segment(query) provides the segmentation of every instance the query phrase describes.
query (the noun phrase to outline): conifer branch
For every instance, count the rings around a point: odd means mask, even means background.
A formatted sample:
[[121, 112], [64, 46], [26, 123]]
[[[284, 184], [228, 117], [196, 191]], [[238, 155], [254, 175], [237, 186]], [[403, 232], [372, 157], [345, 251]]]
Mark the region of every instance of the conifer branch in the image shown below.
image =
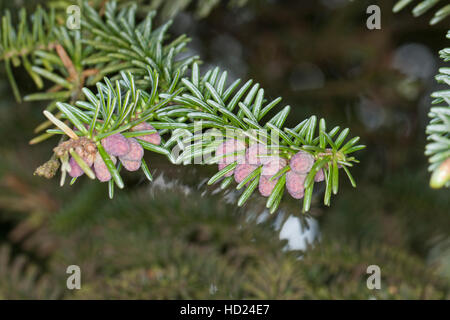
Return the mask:
[[[432, 107], [429, 113], [430, 121], [426, 129], [427, 139], [430, 140], [426, 147], [425, 155], [429, 156], [430, 167], [428, 168], [432, 173], [430, 184], [432, 188], [450, 187], [450, 89], [435, 92], [431, 95], [434, 99], [432, 103], [437, 106]], [[450, 86], [450, 68], [446, 67], [439, 68], [440, 73], [436, 76], [436, 80], [440, 83]], [[446, 48], [440, 51], [440, 57], [446, 62], [450, 61], [450, 48]], [[450, 39], [450, 30], [447, 34], [447, 38]]]
[[[272, 213], [277, 209], [283, 196], [285, 187], [292, 193], [286, 184], [297, 154], [305, 155], [307, 161], [311, 162], [307, 170], [298, 176], [303, 178], [296, 183], [301, 192], [300, 199], [304, 194], [303, 211], [309, 211], [315, 182], [325, 179], [326, 189], [324, 203], [329, 206], [331, 193], [337, 194], [339, 185], [339, 167], [343, 169], [354, 186], [354, 180], [347, 168], [358, 162], [351, 154], [363, 148], [363, 145], [357, 145], [358, 137], [345, 141], [349, 132], [348, 128], [340, 130], [339, 126], [327, 131], [325, 120], [312, 116], [292, 128], [282, 128], [291, 107], [287, 106], [265, 121], [269, 112], [280, 102], [280, 98], [270, 101], [264, 101], [264, 92], [257, 83], [251, 87], [251, 80], [238, 89], [239, 80], [226, 87], [226, 73], [216, 68], [200, 76], [198, 65], [194, 64], [190, 79], [181, 79], [182, 86], [175, 92], [152, 94], [153, 88], [148, 91], [137, 89], [131, 73], [122, 73], [122, 79], [114, 84], [106, 77], [104, 83], [98, 83], [96, 95], [87, 88], [83, 89], [88, 101], [79, 101], [75, 105], [56, 103], [63, 119], [69, 121], [77, 130], [77, 135], [95, 143], [103, 162], [98, 163], [107, 169], [106, 179], [97, 175], [100, 181], [109, 181], [111, 197], [114, 190], [114, 183], [122, 189], [123, 184], [119, 171], [121, 166], [115, 166], [111, 157], [119, 157], [121, 163], [129, 172], [141, 168], [147, 177], [152, 177], [146, 164], [142, 165], [143, 149], [162, 154], [174, 163], [179, 164], [201, 157], [199, 164], [219, 164], [219, 172], [210, 179], [209, 185], [221, 180], [222, 188], [228, 187], [237, 176], [234, 170], [239, 165], [251, 165], [253, 169], [238, 183], [237, 188], [244, 190], [238, 204], [243, 205], [259, 185], [259, 192], [267, 197], [267, 206]], [[266, 163], [241, 163], [228, 153], [219, 154], [220, 145], [239, 138], [245, 146], [241, 152], [249, 151], [252, 146], [262, 145], [268, 151], [258, 156], [279, 160], [282, 165], [274, 169], [268, 174], [262, 174], [267, 167]], [[57, 154], [61, 157], [81, 145], [75, 140], [71, 139], [58, 147]], [[79, 170], [73, 173], [71, 168], [67, 172], [76, 179], [85, 170]], [[48, 133], [65, 134], [60, 129], [48, 129]], [[90, 165], [95, 164], [87, 155], [83, 160]], [[121, 154], [118, 149], [128, 149], [128, 156]], [[316, 179], [319, 172], [323, 175], [323, 179]], [[148, 140], [153, 134], [158, 140]], [[215, 157], [206, 157], [215, 151]], [[137, 141], [136, 151], [131, 151]], [[222, 159], [226, 165], [221, 167]], [[80, 153], [86, 153], [81, 147]], [[269, 188], [266, 193], [262, 188]], [[216, 131], [210, 132], [211, 127]]]
[[[395, 13], [400, 11], [412, 3], [416, 3], [412, 10], [412, 14], [416, 17], [420, 16], [424, 14], [434, 7], [440, 4], [440, 0], [418, 0], [417, 3], [413, 0], [400, 0], [393, 6], [393, 12]], [[434, 25], [440, 22], [450, 15], [450, 3], [442, 7], [438, 8], [433, 17], [430, 21], [430, 25]]]
[[[63, 139], [54, 150], [56, 157], [61, 160], [62, 184], [67, 173], [72, 177], [71, 185], [84, 173], [109, 184], [110, 198], [114, 193], [114, 186], [125, 187], [119, 171], [123, 168], [129, 171], [142, 170], [147, 179], [152, 180], [150, 170], [143, 160], [144, 149], [162, 154], [175, 164], [194, 162], [201, 164], [219, 164], [219, 172], [209, 180], [209, 184], [221, 181], [221, 188], [228, 188], [236, 179], [238, 189], [244, 189], [237, 205], [243, 205], [258, 187], [260, 194], [267, 197], [266, 207], [275, 213], [283, 197], [285, 188], [294, 199], [303, 199], [303, 212], [310, 210], [315, 182], [325, 181], [324, 205], [330, 205], [331, 194], [337, 194], [339, 187], [339, 171], [344, 171], [353, 186], [355, 182], [349, 170], [358, 160], [351, 154], [366, 147], [357, 144], [359, 137], [348, 139], [349, 129], [327, 128], [325, 120], [312, 116], [292, 128], [284, 127], [291, 106], [286, 106], [275, 112], [282, 98], [269, 101], [264, 98], [264, 90], [251, 80], [241, 85], [241, 79], [227, 85], [227, 72], [216, 67], [201, 75], [196, 56], [178, 58], [189, 40], [185, 35], [168, 42], [166, 34], [170, 22], [154, 29], [153, 20], [156, 13], [152, 11], [138, 24], [136, 17], [136, 5], [131, 5], [118, 9], [117, 2], [107, 2], [103, 17], [85, 2], [83, 6], [82, 30], [68, 33], [64, 27], [57, 28], [53, 35], [59, 41], [54, 47], [57, 52], [40, 54], [51, 62], [64, 77], [42, 68], [34, 67], [33, 71], [55, 83], [67, 96], [61, 96], [54, 106], [59, 112], [51, 117], [47, 107], [46, 116], [57, 128], [46, 129], [45, 136], [62, 135]], [[89, 73], [89, 80], [82, 78], [87, 70], [99, 70], [97, 75]], [[96, 86], [95, 93], [86, 87], [81, 89], [80, 84]], [[38, 99], [49, 94], [45, 93], [33, 97]], [[73, 128], [63, 127], [61, 120]]]
[[113, 80], [118, 79], [118, 71], [128, 71], [132, 73], [135, 79], [136, 85], [146, 88], [148, 86], [147, 67], [158, 73], [160, 85], [163, 90], [167, 89], [175, 79], [183, 75], [186, 70], [194, 61], [198, 60], [198, 56], [191, 56], [179, 58], [179, 54], [183, 51], [190, 39], [183, 35], [167, 43], [167, 31], [171, 24], [171, 20], [159, 27], [154, 28], [154, 18], [157, 11], [150, 11], [142, 22], [136, 24], [136, 12], [137, 6], [133, 4], [118, 10], [116, 2], [107, 2], [105, 8], [105, 13], [103, 18], [91, 7], [85, 3], [83, 7], [84, 11], [82, 25], [87, 34], [84, 43], [91, 46], [96, 50], [84, 60], [84, 65], [97, 67], [101, 69], [100, 73], [92, 80], [91, 84], [101, 81], [104, 76], [108, 76]]
[[34, 52], [38, 50], [48, 49], [52, 47], [55, 41], [53, 30], [55, 23], [53, 11], [49, 14], [39, 6], [29, 20], [25, 8], [19, 12], [19, 19], [18, 26], [14, 27], [12, 23], [11, 13], [7, 10], [2, 17], [1, 21], [0, 44], [0, 60], [4, 61], [6, 72], [16, 98], [19, 102], [21, 99], [19, 89], [12, 73], [11, 66], [17, 67], [23, 65], [39, 89], [43, 86], [42, 78], [32, 68]]

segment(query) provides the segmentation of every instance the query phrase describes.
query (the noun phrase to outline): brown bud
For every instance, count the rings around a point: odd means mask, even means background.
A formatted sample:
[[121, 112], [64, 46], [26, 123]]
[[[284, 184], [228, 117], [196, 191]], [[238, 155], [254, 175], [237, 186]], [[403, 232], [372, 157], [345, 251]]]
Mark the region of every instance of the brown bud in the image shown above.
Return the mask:
[[55, 176], [56, 173], [59, 168], [60, 164], [59, 160], [54, 159], [50, 159], [50, 160], [46, 162], [35, 170], [34, 175], [37, 175], [49, 179]]

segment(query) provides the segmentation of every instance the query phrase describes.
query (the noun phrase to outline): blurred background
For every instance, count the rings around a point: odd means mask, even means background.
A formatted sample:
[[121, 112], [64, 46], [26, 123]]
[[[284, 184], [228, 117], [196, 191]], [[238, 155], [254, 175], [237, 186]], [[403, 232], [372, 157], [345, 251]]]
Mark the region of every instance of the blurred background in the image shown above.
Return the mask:
[[[229, 71], [230, 78], [255, 79], [272, 99], [282, 95], [284, 104], [293, 106], [287, 125], [294, 125], [312, 114], [326, 118], [329, 126], [348, 127], [368, 147], [356, 154], [361, 162], [352, 172], [358, 185], [355, 190], [346, 179], [342, 179], [339, 193], [328, 208], [322, 205], [323, 190], [316, 190], [311, 212], [306, 216], [301, 213], [301, 202], [284, 200], [277, 213], [270, 215], [264, 210], [265, 200], [256, 195], [242, 208], [236, 207], [237, 191], [222, 191], [205, 185], [216, 167], [173, 166], [163, 157], [146, 154], [156, 180], [151, 184], [140, 174], [125, 175], [127, 188], [116, 193], [114, 200], [108, 200], [107, 186], [84, 179], [75, 185], [60, 188], [58, 179], [48, 180], [33, 176], [34, 169], [47, 160], [56, 141], [52, 140], [33, 146], [28, 145], [36, 125], [42, 121], [43, 103], [16, 103], [2, 66], [0, 88], [0, 299], [288, 299], [448, 299], [450, 295], [450, 204], [448, 190], [431, 190], [428, 185], [427, 159], [424, 155], [425, 132], [431, 100], [429, 94], [439, 88], [433, 77], [442, 64], [437, 51], [449, 45], [445, 35], [449, 27], [448, 19], [434, 26], [428, 25], [432, 12], [415, 19], [409, 9], [396, 14], [391, 12], [395, 1], [299, 0], [198, 1], [176, 0], [161, 1], [141, 0], [142, 12], [158, 6], [160, 23], [173, 16], [172, 35], [187, 34], [192, 40], [189, 53], [199, 54], [203, 62], [202, 71], [216, 65]], [[70, 291], [66, 287], [68, 265], [79, 265], [82, 273], [82, 289]], [[381, 7], [381, 30], [368, 30], [366, 8], [373, 3]], [[381, 290], [368, 290], [366, 267], [377, 264], [381, 270]], [[30, 10], [43, 1], [0, 0], [0, 10], [26, 7]], [[32, 82], [22, 69], [13, 71], [23, 94], [37, 91]]]

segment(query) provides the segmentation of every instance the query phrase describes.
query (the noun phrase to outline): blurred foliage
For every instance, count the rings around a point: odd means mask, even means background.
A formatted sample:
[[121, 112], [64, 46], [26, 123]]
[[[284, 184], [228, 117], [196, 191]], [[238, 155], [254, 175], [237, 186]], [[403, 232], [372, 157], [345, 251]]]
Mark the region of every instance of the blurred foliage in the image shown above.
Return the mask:
[[[139, 7], [141, 12], [147, 12], [153, 10], [158, 10], [159, 14], [159, 18], [163, 21], [174, 17], [178, 13], [188, 9], [193, 12], [197, 18], [204, 18], [208, 16], [212, 10], [220, 4], [222, 0], [118, 0], [119, 8], [127, 5], [131, 3], [136, 3]], [[49, 6], [64, 12], [68, 6], [76, 3], [80, 4], [80, 0], [49, 0]], [[234, 8], [239, 8], [245, 5], [250, 0], [230, 0], [227, 7]], [[90, 5], [101, 10], [103, 9], [107, 1], [101, 0], [90, 0]]]
[[[199, 191], [213, 168], [193, 168], [181, 169], [166, 163], [162, 157], [152, 156], [149, 160], [157, 170], [155, 177], [164, 172], [164, 180], [151, 186], [143, 179], [127, 176], [127, 182], [131, 187], [111, 202], [107, 199], [105, 187], [86, 183], [60, 189], [55, 184], [32, 176], [33, 169], [44, 160], [51, 145], [47, 143], [31, 148], [26, 143], [32, 136], [32, 129], [41, 121], [42, 104], [33, 103], [15, 104], [3, 70], [0, 85], [0, 134], [3, 138], [0, 148], [0, 298], [184, 298], [371, 299], [449, 299], [450, 262], [448, 214], [450, 210], [448, 191], [428, 189], [427, 160], [423, 153], [431, 92], [441, 89], [432, 78], [440, 65], [437, 52], [445, 46], [446, 29], [443, 22], [430, 27], [427, 19], [411, 19], [408, 12], [392, 14], [395, 1], [382, 2], [382, 30], [370, 31], [365, 28], [365, 9], [373, 1], [291, 1], [263, 2], [251, 1], [244, 8], [232, 9], [221, 3], [202, 21], [193, 20], [193, 7], [175, 17], [174, 26], [175, 32], [193, 34], [193, 50], [205, 58], [205, 64], [217, 64], [229, 68], [236, 77], [250, 76], [259, 79], [268, 96], [281, 95], [294, 107], [292, 120], [304, 118], [312, 113], [327, 117], [331, 123], [349, 126], [369, 147], [362, 153], [361, 166], [353, 173], [359, 184], [356, 191], [347, 183], [342, 183], [342, 192], [326, 210], [316, 200], [311, 215], [318, 219], [322, 239], [300, 259], [301, 252], [283, 250], [285, 242], [279, 240], [273, 216], [263, 223], [256, 223], [256, 218], [265, 206], [256, 199], [240, 210], [226, 200], [237, 196], [234, 192], [205, 197], [205, 193], [217, 194], [217, 190]], [[412, 43], [419, 44], [428, 57], [424, 60], [407, 60], [408, 70], [417, 64], [432, 66], [426, 76], [416, 76], [392, 65], [400, 49]], [[72, 292], [66, 289], [66, 267], [71, 264], [81, 265], [82, 273], [82, 291]], [[366, 287], [366, 267], [373, 264], [381, 267], [382, 289], [370, 291]], [[33, 92], [34, 84], [19, 69], [15, 74], [23, 91]], [[296, 202], [288, 202], [280, 209], [298, 216], [301, 211]], [[0, 8], [22, 5], [20, 1], [0, 1]], [[34, 7], [38, 1], [26, 1], [26, 6]]]
[[[412, 3], [416, 3], [412, 10], [412, 14], [416, 17], [420, 16], [424, 14], [433, 8], [440, 4], [440, 0], [423, 0], [419, 1], [411, 0], [399, 0], [393, 8], [393, 12], [397, 12], [401, 10]], [[450, 13], [450, 3], [439, 8], [435, 13], [433, 17], [430, 21], [430, 25], [433, 25], [445, 19]]]
[[52, 279], [51, 275], [43, 275], [42, 273], [36, 265], [29, 262], [25, 256], [11, 257], [10, 248], [6, 246], [2, 246], [0, 249], [0, 299], [55, 299], [61, 297], [61, 295]]
[[[168, 194], [166, 181], [160, 176], [153, 186], [128, 195], [119, 196], [115, 203], [109, 202], [97, 206], [95, 210], [85, 204], [97, 197], [95, 191], [86, 192], [67, 207], [62, 207], [60, 212], [50, 219], [51, 234], [58, 246], [42, 268], [45, 272], [41, 279], [51, 278], [54, 291], [65, 293], [63, 298], [72, 299], [231, 299], [337, 299], [400, 298], [409, 299], [428, 298], [437, 299], [448, 298], [449, 283], [427, 269], [421, 260], [400, 250], [373, 243], [357, 243], [347, 239], [325, 239], [304, 254], [296, 251], [283, 251], [285, 242], [278, 240], [270, 219], [256, 225], [256, 216], [252, 217], [231, 205], [210, 197], [197, 201], [201, 196], [199, 191], [188, 189], [180, 185], [172, 185]], [[13, 276], [6, 297], [20, 298], [24, 296], [46, 298], [55, 298], [53, 292], [43, 296], [41, 285], [29, 286], [30, 280], [20, 280]], [[73, 292], [64, 289], [67, 265], [76, 263], [82, 269], [82, 288]], [[366, 288], [366, 267], [373, 262], [382, 267], [382, 290], [372, 292]], [[11, 265], [11, 273], [22, 273], [18, 262]], [[80, 221], [72, 219], [81, 215], [85, 218]], [[22, 293], [24, 286], [28, 290], [26, 296]]]

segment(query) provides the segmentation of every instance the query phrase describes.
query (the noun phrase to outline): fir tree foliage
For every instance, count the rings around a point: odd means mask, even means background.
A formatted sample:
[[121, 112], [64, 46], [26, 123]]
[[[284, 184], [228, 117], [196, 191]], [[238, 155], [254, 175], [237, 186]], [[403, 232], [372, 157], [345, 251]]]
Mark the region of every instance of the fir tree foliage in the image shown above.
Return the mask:
[[0, 60], [4, 61], [6, 73], [11, 84], [16, 99], [20, 101], [20, 93], [12, 73], [11, 66], [18, 67], [23, 65], [39, 89], [43, 87], [43, 82], [41, 77], [33, 68], [37, 56], [36, 51], [50, 49], [54, 43], [54, 31], [56, 26], [54, 16], [54, 10], [49, 14], [43, 9], [38, 7], [31, 17], [28, 17], [26, 10], [22, 9], [19, 13], [19, 21], [17, 26], [13, 25], [12, 19], [10, 11], [6, 11], [3, 15], [1, 21], [0, 46]]
[[[199, 184], [198, 169], [175, 166], [169, 171], [170, 181], [162, 182], [152, 166], [152, 184], [141, 183], [145, 174], [131, 176], [138, 185], [127, 180], [127, 189], [116, 193], [112, 202], [104, 195], [108, 185], [86, 181], [70, 188], [59, 189], [55, 183], [33, 178], [29, 173], [37, 158], [42, 156], [36, 146], [31, 157], [27, 147], [13, 142], [10, 146], [3, 146], [0, 162], [0, 218], [3, 232], [0, 236], [7, 245], [0, 245], [0, 298], [15, 299], [93, 298], [108, 299], [328, 299], [449, 299], [449, 281], [435, 272], [448, 270], [449, 255], [437, 246], [432, 259], [427, 258], [432, 239], [448, 235], [448, 199], [445, 192], [422, 188], [426, 173], [407, 166], [393, 174], [384, 170], [382, 184], [366, 178], [359, 183], [358, 192], [364, 197], [357, 197], [351, 192], [343, 192], [325, 216], [321, 207], [312, 209], [320, 224], [321, 240], [304, 252], [284, 250], [287, 242], [281, 240], [277, 229], [286, 213], [294, 213], [294, 201], [281, 203], [278, 215], [267, 216], [260, 201], [248, 201], [244, 209], [229, 203], [238, 193], [230, 188], [222, 193], [204, 191], [205, 179]], [[81, 138], [85, 137], [56, 106], [57, 101], [78, 115], [87, 128], [95, 113], [96, 101], [104, 101], [105, 92], [110, 91], [112, 100], [117, 97], [117, 87], [123, 102], [128, 92], [130, 104], [138, 93], [141, 101], [148, 101], [156, 74], [160, 80], [162, 75], [150, 68], [151, 74], [146, 67], [140, 75], [130, 72], [108, 74], [113, 90], [109, 89], [108, 80], [101, 78], [98, 86], [87, 76], [85, 85], [90, 89], [79, 90], [80, 95], [66, 100], [57, 98], [49, 110]], [[182, 89], [171, 101], [155, 110], [155, 117], [149, 122], [176, 120], [180, 126], [193, 123], [186, 114], [176, 115], [180, 108], [176, 106], [172, 119], [171, 110], [184, 95], [195, 96], [182, 80], [193, 82], [193, 64], [177, 82], [175, 90]], [[183, 130], [189, 133], [187, 140], [199, 133], [190, 129], [157, 129], [163, 138], [160, 147], [170, 151], [182, 142]], [[17, 126], [13, 120], [17, 113], [16, 105], [8, 103], [2, 120], [13, 123], [14, 132], [3, 129], [8, 136], [23, 137], [23, 131], [34, 119], [27, 116], [25, 126]], [[82, 290], [66, 290], [66, 267], [74, 263], [82, 268]], [[382, 271], [382, 286], [380, 290], [368, 290], [366, 269], [369, 264], [378, 264]], [[375, 151], [365, 162], [365, 175], [372, 177], [378, 167], [369, 164], [382, 162]], [[320, 37], [318, 43], [326, 43], [347, 28], [348, 24], [332, 24], [334, 33]], [[169, 86], [158, 80], [159, 87], [155, 105], [170, 97]], [[44, 170], [53, 176], [60, 162], [55, 156]], [[278, 112], [280, 103], [258, 122], [264, 128], [266, 121]], [[102, 130], [102, 116], [100, 108], [92, 137]], [[106, 18], [99, 4], [107, 1], [91, 0], [102, 19]], [[228, 99], [222, 98], [226, 106], [243, 85], [239, 83]], [[345, 44], [360, 43], [360, 33], [352, 36], [347, 33], [350, 41]], [[195, 85], [204, 97], [209, 94], [204, 80], [202, 86]], [[42, 50], [62, 61], [55, 48]], [[397, 154], [408, 150], [406, 145], [385, 159], [393, 160]], [[63, 131], [52, 128], [48, 136], [62, 136]], [[146, 7], [139, 6], [138, 15], [145, 19]], [[128, 0], [118, 1], [118, 10], [123, 9]], [[267, 106], [271, 101], [264, 93], [262, 105]], [[85, 40], [90, 30], [83, 28], [80, 32]], [[187, 149], [180, 163], [191, 158]], [[273, 17], [278, 18], [280, 11], [270, 9]], [[90, 57], [101, 48], [96, 48], [86, 54]], [[241, 109], [238, 104], [232, 112], [236, 115]], [[193, 188], [186, 189], [185, 181], [189, 181]], [[34, 106], [28, 103], [20, 113]], [[126, 130], [122, 133], [131, 137], [133, 132]], [[64, 50], [72, 58], [70, 51], [63, 43]], [[200, 80], [207, 75], [198, 70]], [[385, 146], [392, 146], [391, 135]], [[252, 82], [240, 102], [254, 85]], [[384, 69], [379, 67], [378, 72], [384, 74]], [[442, 100], [438, 105], [449, 105]], [[93, 64], [78, 70], [97, 66]], [[221, 187], [216, 183], [214, 192]], [[208, 99], [217, 102], [210, 94]], [[315, 49], [311, 54], [322, 52]]]
[[[85, 98], [81, 89], [84, 85], [93, 86], [106, 75], [114, 79], [118, 77], [119, 71], [132, 71], [137, 85], [147, 86], [151, 82], [147, 75], [148, 66], [158, 73], [158, 84], [164, 90], [168, 88], [174, 78], [180, 77], [191, 63], [197, 60], [196, 56], [179, 57], [179, 53], [184, 50], [190, 39], [183, 35], [166, 44], [167, 33], [171, 20], [158, 28], [154, 28], [155, 11], [150, 11], [142, 22], [136, 24], [136, 5], [132, 4], [119, 9], [116, 2], [108, 2], [105, 7], [104, 19], [86, 2], [82, 4], [83, 11], [82, 30], [70, 30], [57, 22], [55, 10], [51, 8], [50, 13], [39, 7], [29, 18], [24, 8], [20, 13], [19, 27], [15, 28], [11, 21], [11, 15], [8, 10], [2, 18], [0, 57], [4, 62], [6, 71], [17, 100], [21, 101], [21, 96], [10, 66], [18, 67], [23, 65], [40, 90], [44, 89], [43, 78], [54, 84], [44, 91], [25, 96], [25, 101], [51, 100], [46, 110], [51, 111], [55, 110], [56, 102], [74, 102]], [[40, 142], [50, 137], [49, 133], [44, 133], [31, 140], [32, 144]], [[34, 132], [39, 133], [48, 127], [51, 122], [47, 121], [37, 127]], [[59, 119], [61, 113], [54, 115]]]
[[[416, 17], [420, 16], [426, 13], [430, 10], [440, 5], [446, 1], [434, 0], [400, 0], [394, 5], [393, 10], [394, 12], [398, 12], [411, 4], [415, 4], [412, 10], [412, 14]], [[446, 5], [437, 8], [432, 19], [429, 21], [430, 25], [436, 24], [444, 20], [448, 16], [450, 15], [450, 4], [447, 3]]]
[[[84, 191], [77, 204], [62, 208], [60, 214], [54, 215], [51, 221], [54, 230], [63, 237], [69, 239], [54, 257], [49, 266], [54, 272], [70, 261], [77, 259], [85, 273], [83, 290], [68, 291], [65, 298], [168, 299], [360, 299], [375, 297], [379, 299], [449, 299], [449, 281], [434, 272], [432, 268], [402, 247], [380, 245], [380, 241], [357, 241], [351, 238], [326, 237], [304, 251], [284, 251], [286, 244], [275, 231], [273, 222], [281, 216], [272, 216], [258, 223], [260, 210], [238, 208], [222, 200], [220, 194], [203, 197], [201, 201], [191, 201], [200, 198], [201, 189], [191, 188], [187, 194], [181, 181], [176, 181], [168, 194], [166, 184], [154, 183], [149, 188], [129, 194], [119, 193], [115, 202], [105, 202], [93, 213], [87, 202], [97, 203], [97, 197], [90, 192]], [[383, 270], [381, 290], [368, 290], [366, 285], [367, 275], [366, 269], [375, 260]], [[97, 234], [95, 239], [87, 235]], [[85, 239], [78, 242], [72, 239]], [[159, 175], [155, 180], [162, 179]]]
[[[425, 153], [429, 158], [430, 165], [428, 170], [433, 173], [429, 184], [434, 188], [440, 188], [444, 186], [450, 187], [450, 90], [446, 90], [436, 91], [431, 95], [434, 99], [432, 103], [437, 106], [430, 108], [429, 116], [431, 119], [426, 129], [427, 139], [431, 141], [427, 144]], [[439, 68], [439, 74], [435, 77], [438, 82], [450, 86], [450, 68], [446, 67]], [[440, 57], [446, 62], [450, 61], [450, 48], [446, 48], [440, 51]], [[450, 30], [447, 34], [447, 38], [450, 39]]]
[[[432, 104], [437, 106], [432, 107], [428, 115], [431, 119], [426, 129], [427, 139], [430, 141], [425, 148], [425, 153], [429, 158], [429, 165], [428, 169], [432, 174], [430, 181], [430, 187], [435, 188], [450, 187], [450, 94], [450, 90], [441, 90], [432, 93], [431, 97], [433, 98]], [[439, 3], [439, 0], [425, 0], [414, 6], [413, 13], [415, 17], [420, 16]], [[432, 25], [437, 23], [446, 18], [450, 13], [450, 5], [449, 3], [436, 12], [430, 23]], [[439, 74], [435, 77], [438, 83], [450, 85], [450, 69], [446, 67], [439, 68]], [[400, 0], [393, 8], [393, 12], [398, 12], [414, 0]], [[441, 59], [445, 62], [450, 61], [450, 48], [444, 48], [439, 52]], [[450, 30], [447, 33], [447, 39], [450, 39]]]
[[[328, 129], [325, 120], [312, 116], [289, 128], [284, 126], [291, 108], [287, 105], [276, 113], [281, 97], [270, 101], [264, 97], [264, 90], [251, 79], [243, 84], [239, 79], [228, 85], [227, 72], [215, 67], [201, 74], [196, 55], [179, 58], [189, 39], [183, 35], [169, 42], [166, 34], [170, 21], [159, 27], [154, 26], [153, 19], [156, 13], [151, 10], [140, 23], [136, 17], [137, 6], [133, 4], [119, 8], [116, 2], [107, 2], [102, 16], [85, 1], [83, 5], [82, 30], [67, 31], [62, 25], [52, 32], [54, 19], [46, 18], [43, 23], [37, 25], [37, 30], [50, 30], [45, 40], [48, 51], [38, 51], [37, 66], [32, 66], [30, 75], [36, 78], [43, 77], [56, 84], [49, 91], [28, 96], [27, 100], [50, 99], [55, 100], [44, 112], [49, 121], [38, 127], [40, 131], [52, 124], [56, 125], [30, 142], [36, 143], [55, 135], [63, 135], [51, 160], [36, 171], [38, 175], [51, 176], [55, 170], [55, 159], [60, 158], [62, 172], [61, 183], [64, 183], [66, 173], [72, 169], [68, 158], [73, 157], [72, 167], [77, 164], [92, 180], [95, 175], [86, 161], [75, 148], [90, 141], [94, 143], [112, 178], [109, 182], [109, 194], [113, 197], [115, 187], [123, 188], [124, 184], [120, 174], [121, 163], [114, 165], [115, 159], [103, 148], [101, 140], [120, 133], [126, 138], [135, 138], [144, 149], [165, 155], [171, 162], [180, 164], [215, 150], [221, 141], [239, 136], [247, 145], [256, 142], [262, 143], [277, 156], [288, 160], [296, 153], [303, 151], [314, 157], [315, 161], [304, 182], [303, 212], [310, 210], [316, 174], [323, 171], [325, 180], [324, 205], [330, 205], [331, 194], [337, 194], [339, 187], [339, 172], [343, 171], [355, 188], [355, 182], [349, 170], [358, 160], [351, 154], [365, 147], [357, 144], [360, 137], [348, 138], [349, 130], [338, 126]], [[289, 165], [285, 166], [269, 179], [277, 181], [268, 198], [265, 206], [275, 213], [283, 197]], [[243, 190], [237, 205], [242, 206], [262, 182], [260, 165], [235, 187]], [[230, 174], [238, 163], [232, 162], [208, 180], [210, 184], [220, 181], [223, 189], [229, 187], [233, 180]], [[156, 145], [138, 138], [156, 133], [162, 137], [161, 145]], [[152, 180], [150, 169], [142, 158], [141, 170], [148, 179]], [[133, 128], [144, 123], [151, 126], [151, 130], [133, 132]], [[182, 146], [182, 153], [173, 157], [173, 149]], [[4, 37], [11, 33], [10, 20], [6, 19], [7, 32]], [[215, 129], [212, 137], [205, 134], [206, 129]], [[198, 123], [203, 127], [200, 133], [195, 131]], [[217, 163], [221, 158], [215, 157], [208, 163]], [[22, 24], [26, 24], [26, 17], [23, 13]], [[44, 15], [42, 9], [38, 9], [38, 15]], [[77, 181], [75, 176], [70, 183]], [[51, 112], [54, 107], [58, 112]]]
[[[173, 18], [177, 14], [191, 7], [197, 18], [204, 18], [210, 14], [212, 10], [220, 5], [220, 4], [226, 2], [219, 0], [201, 0], [197, 1], [189, 0], [117, 0], [118, 6], [122, 8], [134, 3], [138, 5], [143, 11], [147, 11], [158, 10], [161, 19], [165, 20]], [[64, 12], [68, 6], [72, 5], [76, 2], [81, 4], [82, 0], [50, 0], [49, 7], [54, 8], [58, 11]], [[247, 4], [250, 0], [232, 0], [230, 1], [226, 1], [227, 6], [231, 8], [240, 8]], [[91, 0], [89, 2], [92, 7], [101, 11], [103, 10], [106, 2], [103, 0]]]
[[29, 262], [25, 255], [13, 256], [11, 248], [5, 244], [0, 247], [0, 299], [56, 299], [62, 296], [60, 289], [56, 286], [49, 275], [42, 272], [38, 266]]

